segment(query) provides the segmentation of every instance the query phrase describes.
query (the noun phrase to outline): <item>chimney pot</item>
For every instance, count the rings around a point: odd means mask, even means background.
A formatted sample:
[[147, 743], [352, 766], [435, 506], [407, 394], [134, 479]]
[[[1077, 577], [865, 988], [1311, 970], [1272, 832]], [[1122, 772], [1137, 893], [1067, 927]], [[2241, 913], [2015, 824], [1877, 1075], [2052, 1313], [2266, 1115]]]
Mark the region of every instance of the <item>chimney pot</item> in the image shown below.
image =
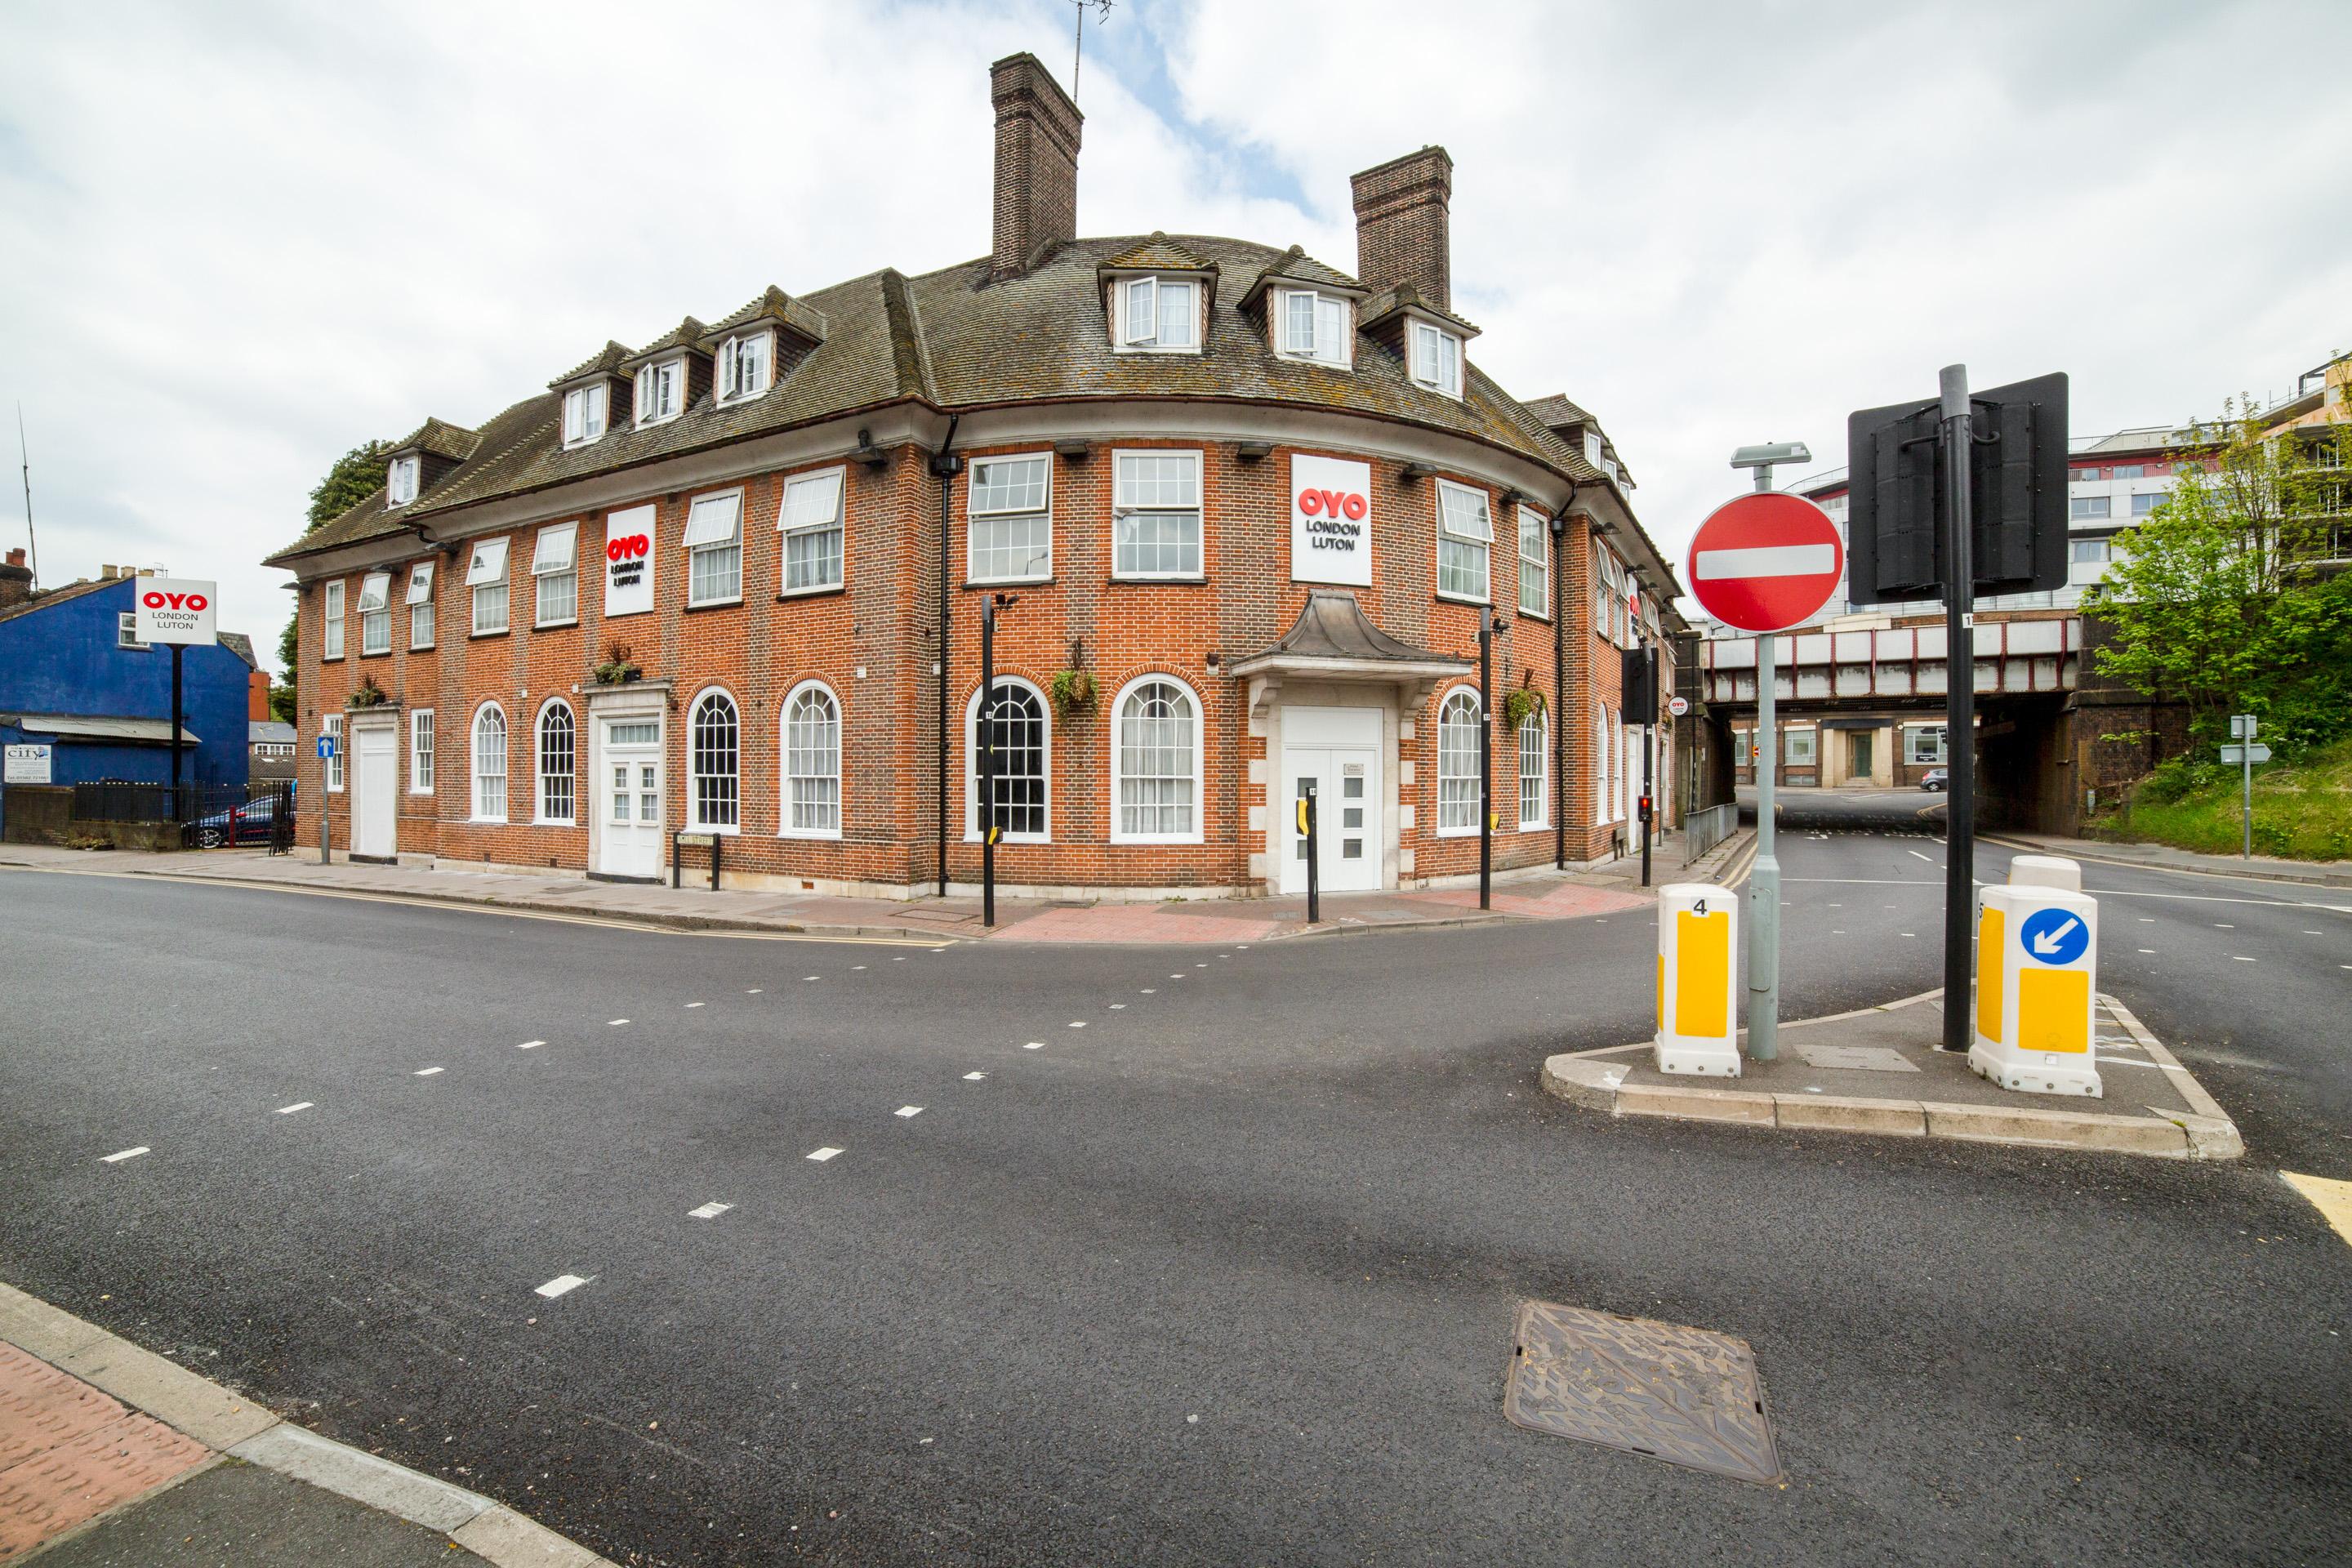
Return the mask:
[[1378, 291], [1410, 285], [1423, 302], [1450, 312], [1450, 202], [1452, 159], [1442, 147], [1431, 146], [1351, 176], [1357, 226], [1357, 276], [1367, 287]]
[[991, 67], [992, 98], [995, 111], [992, 276], [1006, 277], [1027, 270], [1044, 249], [1076, 238], [1076, 173], [1083, 118], [1074, 102], [1034, 56], [1024, 52], [999, 60]]
[[32, 573], [26, 563], [26, 552], [21, 547], [8, 551], [5, 566], [0, 564], [0, 608], [9, 607], [27, 602], [32, 598]]

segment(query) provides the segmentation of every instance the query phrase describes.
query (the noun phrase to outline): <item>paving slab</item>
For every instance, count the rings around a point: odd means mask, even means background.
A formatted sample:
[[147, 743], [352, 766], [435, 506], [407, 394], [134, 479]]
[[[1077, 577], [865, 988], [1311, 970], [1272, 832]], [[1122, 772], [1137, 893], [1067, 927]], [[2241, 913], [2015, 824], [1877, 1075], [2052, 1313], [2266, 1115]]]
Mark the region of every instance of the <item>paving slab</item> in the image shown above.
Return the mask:
[[40, 1568], [154, 1568], [164, 1563], [238, 1568], [419, 1568], [452, 1564], [476, 1568], [487, 1561], [436, 1530], [386, 1518], [359, 1504], [271, 1471], [232, 1463], [220, 1465], [50, 1548], [39, 1560]]

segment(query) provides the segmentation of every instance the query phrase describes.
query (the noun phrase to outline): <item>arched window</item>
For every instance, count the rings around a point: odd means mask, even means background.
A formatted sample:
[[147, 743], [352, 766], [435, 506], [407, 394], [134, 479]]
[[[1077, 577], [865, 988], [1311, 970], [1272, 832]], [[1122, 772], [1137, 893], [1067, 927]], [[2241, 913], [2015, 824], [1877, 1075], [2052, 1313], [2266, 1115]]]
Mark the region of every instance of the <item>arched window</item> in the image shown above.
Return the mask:
[[1538, 708], [1523, 721], [1517, 731], [1518, 776], [1518, 824], [1523, 830], [1549, 826], [1548, 776], [1549, 740], [1546, 710]]
[[570, 825], [575, 818], [575, 727], [571, 709], [560, 700], [548, 704], [540, 716], [538, 732], [538, 817], [541, 823]]
[[782, 708], [783, 792], [781, 833], [787, 837], [839, 837], [841, 833], [841, 724], [839, 706], [833, 693], [820, 683], [807, 682], [790, 692]]
[[1200, 709], [1190, 689], [1167, 677], [1149, 677], [1135, 682], [1123, 693], [1115, 709], [1113, 840], [1129, 842], [1198, 842], [1202, 840]]
[[1477, 833], [1480, 805], [1480, 713], [1476, 694], [1468, 689], [1458, 689], [1447, 696], [1441, 706], [1438, 727], [1438, 834], [1443, 836]]
[[495, 704], [487, 704], [478, 711], [473, 728], [471, 756], [474, 782], [474, 819], [503, 823], [508, 816], [507, 770], [508, 730], [503, 711]]
[[692, 710], [689, 730], [690, 824], [695, 830], [734, 830], [740, 824], [740, 726], [736, 705], [725, 692], [713, 690], [698, 699]]
[[[1004, 841], [1046, 842], [1050, 837], [1049, 795], [1050, 750], [1045, 702], [1038, 689], [1024, 680], [1001, 676], [997, 679], [993, 731], [996, 819]], [[976, 687], [966, 710], [966, 837], [976, 838], [980, 833], [981, 767], [981, 690]]]

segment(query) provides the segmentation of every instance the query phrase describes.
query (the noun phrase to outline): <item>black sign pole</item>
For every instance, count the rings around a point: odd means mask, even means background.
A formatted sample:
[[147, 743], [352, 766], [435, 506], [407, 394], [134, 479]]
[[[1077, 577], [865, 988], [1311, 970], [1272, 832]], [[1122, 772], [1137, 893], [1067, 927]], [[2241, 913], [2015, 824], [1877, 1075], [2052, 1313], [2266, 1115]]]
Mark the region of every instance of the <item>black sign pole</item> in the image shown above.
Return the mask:
[[170, 645], [171, 659], [171, 705], [172, 712], [171, 773], [173, 808], [176, 819], [184, 820], [187, 814], [181, 809], [180, 791], [182, 781], [183, 717], [183, 645], [175, 642]]
[[1654, 737], [1659, 668], [1657, 650], [1654, 644], [1643, 650], [1644, 663], [1643, 696], [1643, 773], [1641, 804], [1642, 836], [1642, 887], [1651, 885], [1652, 837], [1654, 819]]
[[1492, 800], [1491, 675], [1494, 616], [1490, 608], [1481, 612], [1478, 637], [1480, 666], [1480, 826], [1479, 906], [1482, 910], [1491, 909]]
[[1948, 641], [1947, 699], [1948, 776], [1946, 883], [1943, 1048], [1964, 1053], [1970, 1046], [1971, 922], [1973, 911], [1974, 764], [1973, 709], [1974, 671], [1972, 615], [1974, 590], [1970, 484], [1972, 430], [1965, 365], [1952, 365], [1940, 372], [1940, 388], [1945, 483], [1945, 596]]
[[983, 597], [982, 613], [982, 682], [977, 727], [980, 738], [980, 796], [975, 815], [982, 845], [983, 926], [993, 927], [995, 912], [995, 847], [996, 836], [993, 745], [994, 737], [993, 643], [997, 608], [992, 597]]
[[1310, 781], [1300, 805], [1307, 854], [1308, 921], [1310, 925], [1319, 922], [1319, 847], [1318, 835], [1318, 784]]

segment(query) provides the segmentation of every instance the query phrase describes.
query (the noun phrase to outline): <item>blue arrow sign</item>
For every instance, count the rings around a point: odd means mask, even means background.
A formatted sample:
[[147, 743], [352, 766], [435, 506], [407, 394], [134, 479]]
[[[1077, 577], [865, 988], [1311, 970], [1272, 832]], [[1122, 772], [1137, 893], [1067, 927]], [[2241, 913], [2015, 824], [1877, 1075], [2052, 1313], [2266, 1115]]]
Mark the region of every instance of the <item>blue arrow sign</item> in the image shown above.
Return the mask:
[[331, 759], [336, 753], [336, 741], [331, 735], [320, 735], [317, 741], [317, 755], [321, 759]]
[[2019, 943], [2031, 957], [2042, 963], [2053, 965], [2071, 964], [2083, 956], [2089, 942], [2089, 930], [2080, 915], [2062, 908], [2043, 908], [2033, 912], [2023, 921], [2019, 929]]

